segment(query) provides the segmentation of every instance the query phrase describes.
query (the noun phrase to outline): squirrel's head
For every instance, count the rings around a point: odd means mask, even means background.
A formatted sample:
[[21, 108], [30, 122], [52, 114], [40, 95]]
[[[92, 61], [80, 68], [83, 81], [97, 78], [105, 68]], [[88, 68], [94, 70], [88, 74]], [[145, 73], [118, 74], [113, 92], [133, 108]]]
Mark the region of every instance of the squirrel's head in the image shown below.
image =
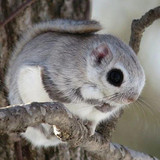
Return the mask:
[[121, 41], [115, 37], [110, 35], [103, 35], [103, 41], [98, 42], [94, 43], [93, 48], [88, 55], [89, 55], [87, 61], [87, 77], [89, 81], [93, 84], [94, 89], [92, 93], [94, 98], [94, 91], [96, 91], [95, 94], [99, 93], [99, 98], [97, 98], [97, 99], [110, 104], [111, 105], [116, 106], [120, 106], [128, 104], [133, 102], [136, 101], [140, 94], [144, 86], [145, 82], [145, 75], [143, 69], [138, 60], [136, 55], [132, 49]]

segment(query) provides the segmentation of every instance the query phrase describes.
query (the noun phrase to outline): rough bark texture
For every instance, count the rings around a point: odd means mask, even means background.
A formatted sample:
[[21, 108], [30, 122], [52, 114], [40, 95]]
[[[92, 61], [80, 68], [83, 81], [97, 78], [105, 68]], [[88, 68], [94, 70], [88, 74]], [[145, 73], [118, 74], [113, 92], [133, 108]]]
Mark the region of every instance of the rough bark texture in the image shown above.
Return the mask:
[[143, 33], [147, 27], [151, 25], [154, 21], [160, 18], [160, 6], [157, 7], [153, 9], [152, 9], [146, 13], [139, 19], [133, 20], [131, 28], [131, 34], [130, 41], [129, 43], [131, 47], [132, 47], [136, 54], [137, 53], [138, 53], [140, 48], [140, 44]]
[[[86, 124], [82, 121], [76, 116], [75, 116], [65, 108], [65, 106], [59, 103], [51, 103], [33, 103], [32, 104], [3, 108], [0, 111], [0, 134], [6, 133], [13, 136], [9, 136], [14, 140], [19, 139], [19, 132], [22, 132], [26, 130], [27, 126], [33, 126], [37, 124], [43, 123], [47, 123], [55, 126], [58, 131], [57, 137], [61, 140], [68, 143], [68, 146], [71, 146], [75, 148], [79, 147], [83, 148], [95, 158], [93, 159], [110, 160], [119, 160], [117, 159], [126, 160], [157, 160], [157, 159], [148, 155], [138, 152], [129, 149], [121, 145], [115, 144], [110, 143], [109, 141], [104, 138], [102, 134], [96, 133], [92, 136], [90, 136], [90, 132]], [[22, 157], [22, 152], [20, 143], [15, 143], [16, 151], [21, 150], [16, 154], [20, 157]], [[53, 132], [48, 136], [54, 136]], [[67, 153], [69, 152], [66, 152], [65, 157]]]

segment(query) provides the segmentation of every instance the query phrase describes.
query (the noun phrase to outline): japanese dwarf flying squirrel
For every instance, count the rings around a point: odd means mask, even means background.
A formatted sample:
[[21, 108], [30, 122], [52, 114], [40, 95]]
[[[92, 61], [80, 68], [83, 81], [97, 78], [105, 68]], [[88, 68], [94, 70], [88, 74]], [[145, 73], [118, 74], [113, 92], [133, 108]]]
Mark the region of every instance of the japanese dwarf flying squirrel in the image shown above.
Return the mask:
[[[102, 120], [108, 119], [116, 113], [121, 108], [130, 103], [135, 101], [139, 96], [145, 84], [145, 77], [143, 69], [139, 62], [135, 53], [130, 47], [117, 38], [111, 35], [101, 34], [94, 33], [102, 28], [99, 23], [95, 21], [86, 21], [64, 20], [58, 19], [52, 21], [44, 22], [35, 25], [26, 32], [17, 44], [15, 48], [11, 59], [6, 78], [6, 83], [9, 93], [9, 100], [11, 105], [35, 102], [48, 102], [57, 101], [63, 103], [70, 112], [78, 116], [83, 120], [87, 120], [91, 122], [91, 131], [93, 135], [96, 127]], [[47, 147], [56, 145], [62, 142], [53, 135], [52, 137], [48, 137], [49, 132], [53, 131], [53, 126], [41, 123], [41, 127], [28, 127], [25, 133], [21, 134], [34, 145]]]

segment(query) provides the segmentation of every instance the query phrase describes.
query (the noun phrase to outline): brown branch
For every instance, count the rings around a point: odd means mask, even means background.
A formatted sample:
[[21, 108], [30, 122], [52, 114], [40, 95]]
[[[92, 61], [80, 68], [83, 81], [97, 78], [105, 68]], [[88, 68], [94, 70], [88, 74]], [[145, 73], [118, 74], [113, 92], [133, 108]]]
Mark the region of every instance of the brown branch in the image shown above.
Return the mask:
[[149, 156], [142, 153], [136, 152], [125, 147], [121, 145], [111, 143], [108, 141], [101, 135], [97, 133], [91, 137], [89, 134], [89, 130], [78, 117], [71, 114], [62, 104], [58, 103], [33, 103], [28, 105], [9, 107], [0, 109], [0, 134], [6, 133], [10, 135], [13, 133], [17, 133], [22, 132], [26, 130], [27, 126], [33, 126], [37, 124], [43, 123], [47, 123], [51, 125], [55, 125], [58, 129], [60, 133], [57, 137], [75, 147], [79, 146], [82, 147], [93, 154], [99, 159], [103, 160], [114, 160], [121, 159], [130, 160], [134, 158], [134, 160], [157, 160], [157, 159]]
[[17, 141], [19, 142], [15, 142], [14, 147], [15, 147], [15, 151], [16, 153], [15, 152], [16, 158], [18, 160], [25, 160], [23, 158], [21, 145], [21, 141]]
[[27, 0], [17, 8], [7, 19], [2, 22], [0, 22], [0, 28], [5, 26], [7, 24], [13, 19], [22, 11], [27, 7], [34, 3], [36, 0]]
[[151, 25], [154, 21], [160, 18], [160, 6], [158, 7], [157, 7], [153, 9], [152, 9], [143, 15], [140, 19], [134, 20], [132, 22], [131, 31], [131, 35], [129, 44], [135, 52], [136, 53], [138, 53], [139, 52], [140, 44], [143, 32], [146, 30], [144, 29]]

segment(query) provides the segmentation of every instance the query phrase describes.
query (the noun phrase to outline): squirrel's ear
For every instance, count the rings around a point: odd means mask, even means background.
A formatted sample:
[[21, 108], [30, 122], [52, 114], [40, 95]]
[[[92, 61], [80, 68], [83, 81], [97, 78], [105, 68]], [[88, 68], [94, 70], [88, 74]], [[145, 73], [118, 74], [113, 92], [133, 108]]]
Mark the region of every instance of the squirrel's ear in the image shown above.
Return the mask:
[[111, 59], [112, 55], [112, 54], [107, 44], [102, 44], [100, 45], [93, 50], [91, 54], [92, 60], [94, 60], [94, 64], [95, 63], [100, 65], [104, 59], [108, 59], [110, 57]]

